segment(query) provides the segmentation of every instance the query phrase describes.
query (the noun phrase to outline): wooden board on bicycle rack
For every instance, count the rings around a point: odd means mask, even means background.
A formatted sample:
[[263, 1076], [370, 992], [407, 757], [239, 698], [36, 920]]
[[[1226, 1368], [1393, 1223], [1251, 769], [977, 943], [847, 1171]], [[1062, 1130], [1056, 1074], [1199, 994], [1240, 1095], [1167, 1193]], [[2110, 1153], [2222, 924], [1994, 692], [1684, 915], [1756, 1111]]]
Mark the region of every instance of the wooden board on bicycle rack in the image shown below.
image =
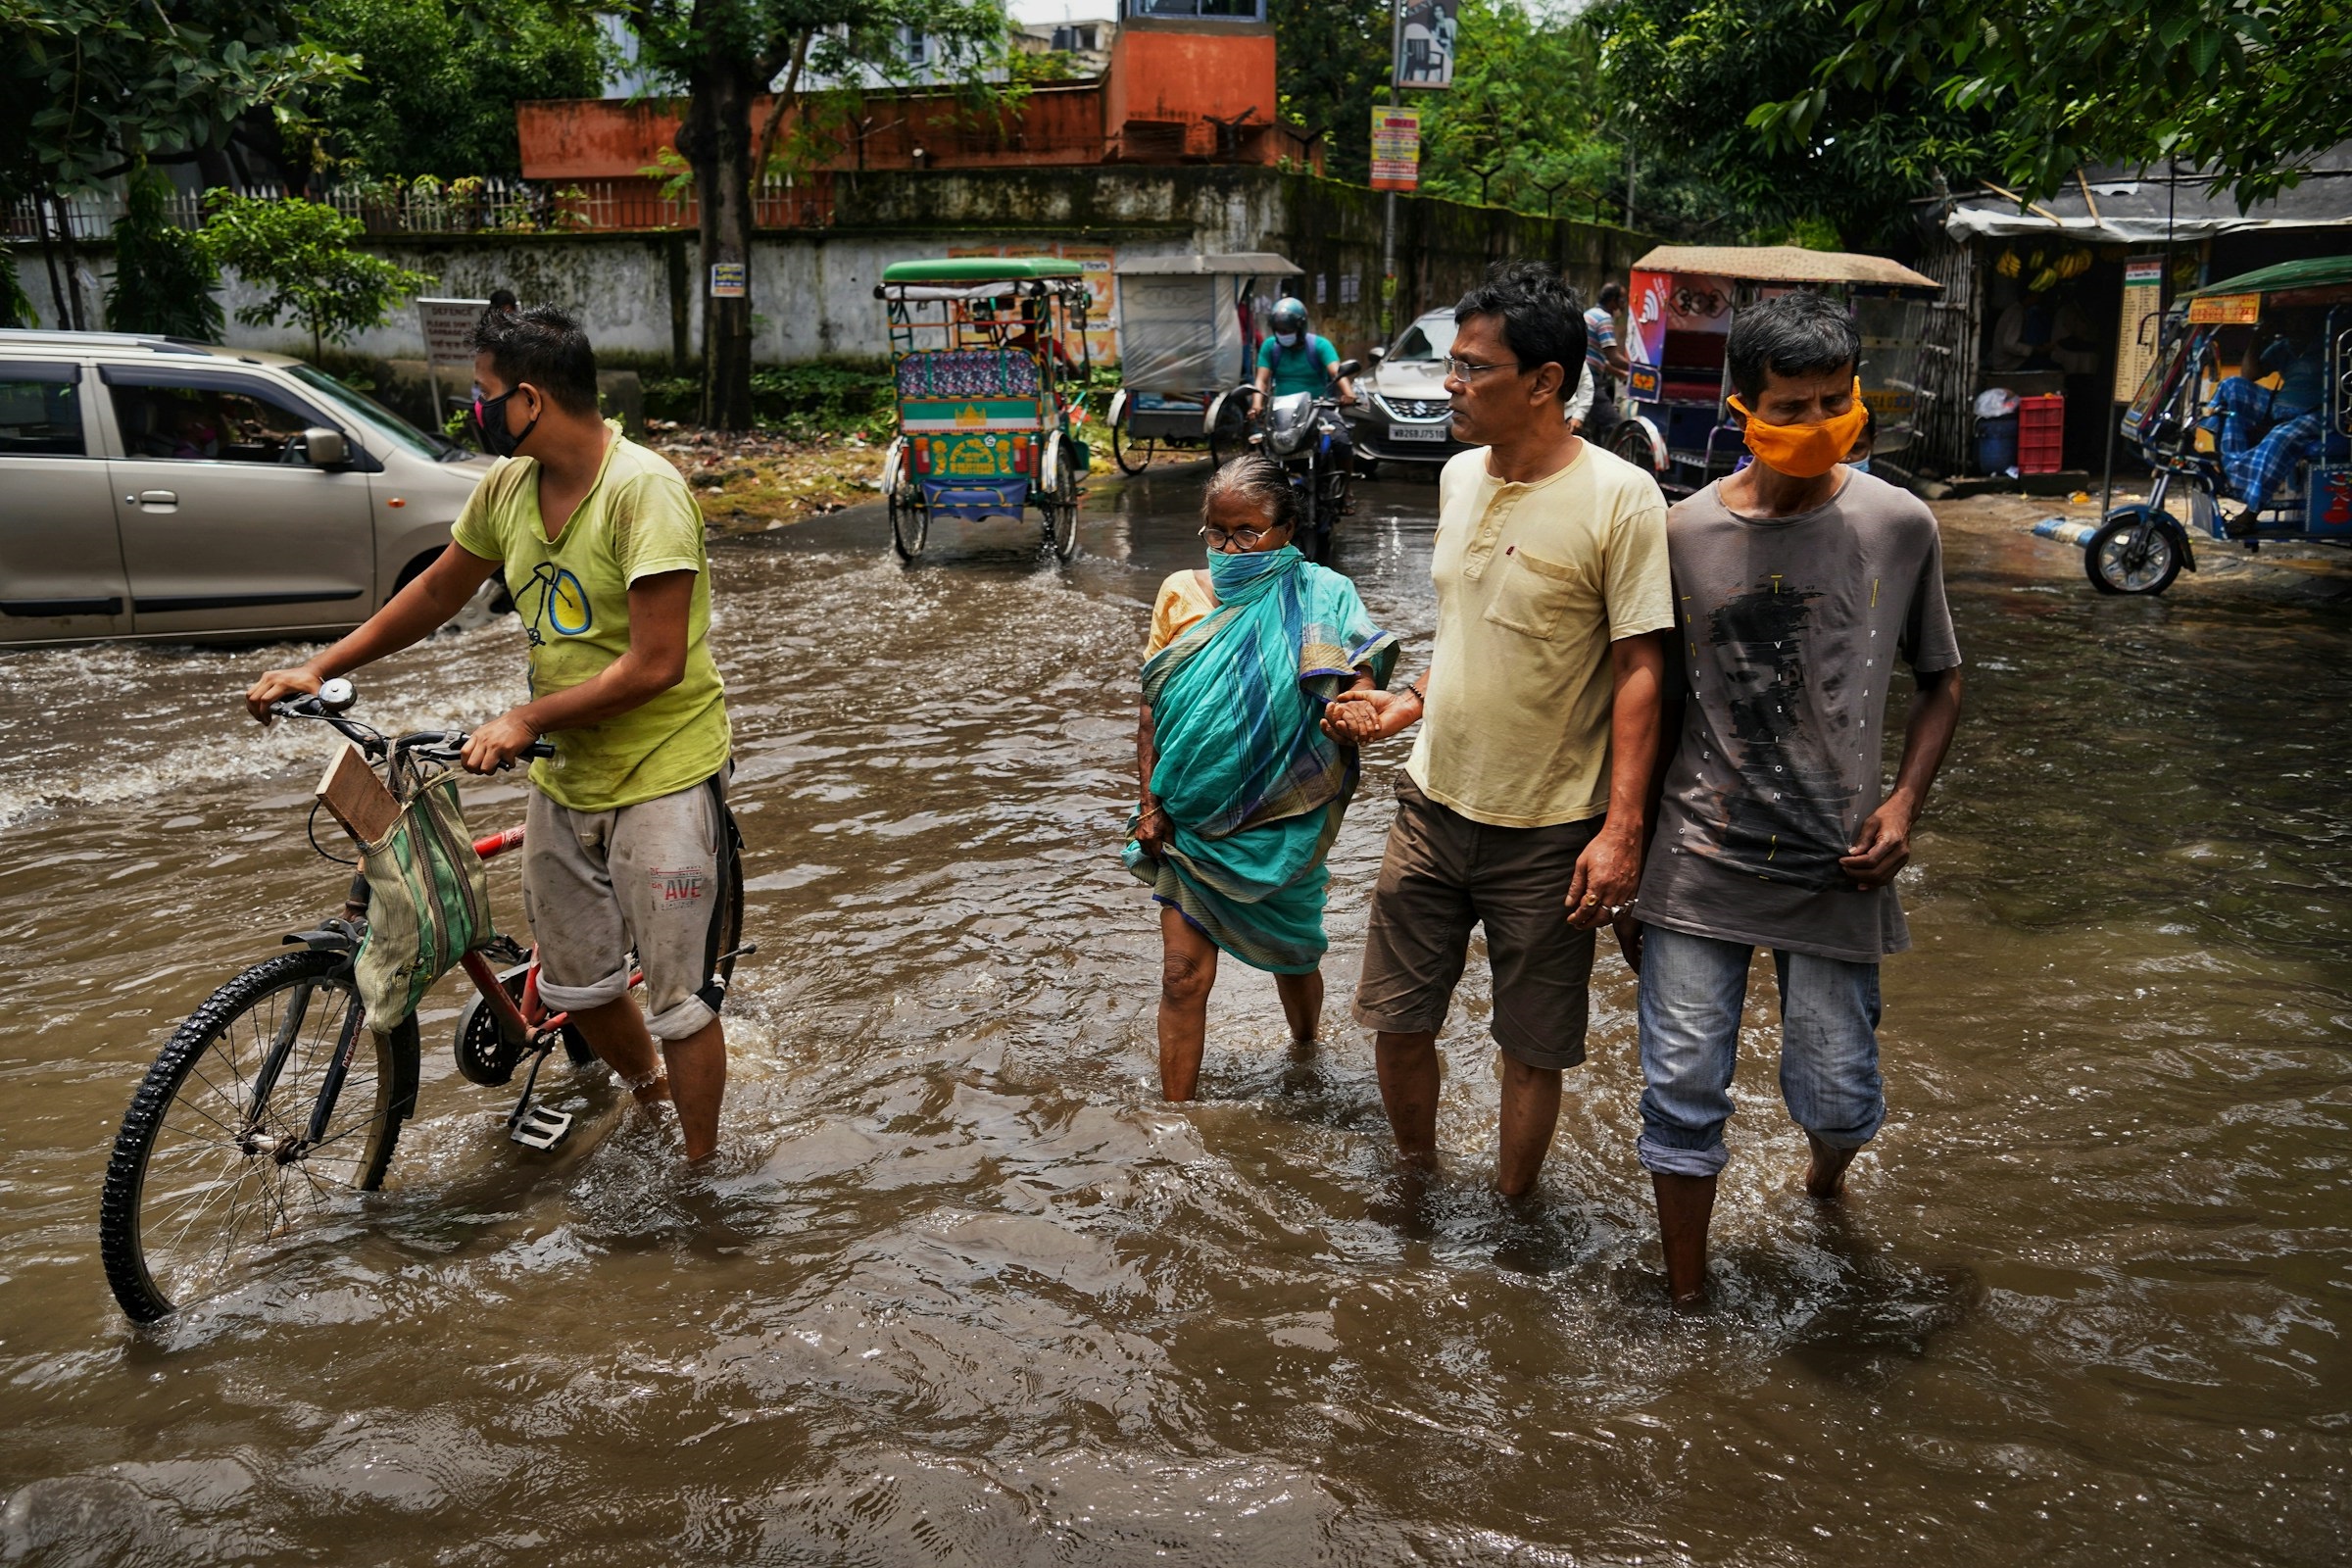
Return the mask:
[[397, 801], [386, 789], [357, 746], [346, 742], [328, 764], [314, 793], [331, 814], [363, 847], [381, 841], [397, 821], [400, 810]]

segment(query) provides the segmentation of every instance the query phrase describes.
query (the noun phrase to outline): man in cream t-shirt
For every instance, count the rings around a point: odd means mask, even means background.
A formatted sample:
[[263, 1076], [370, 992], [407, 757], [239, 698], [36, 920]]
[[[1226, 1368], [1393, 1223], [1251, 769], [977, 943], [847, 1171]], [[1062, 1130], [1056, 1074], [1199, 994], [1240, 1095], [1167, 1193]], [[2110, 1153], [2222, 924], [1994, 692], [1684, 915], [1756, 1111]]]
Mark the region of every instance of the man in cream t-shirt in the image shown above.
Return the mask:
[[1659, 714], [1664, 629], [1673, 623], [1662, 497], [1650, 475], [1569, 433], [1561, 414], [1585, 356], [1584, 323], [1575, 294], [1547, 266], [1500, 263], [1460, 304], [1447, 380], [1456, 436], [1474, 445], [1444, 469], [1432, 568], [1440, 612], [1431, 666], [1421, 680], [1390, 693], [1360, 693], [1333, 706], [1334, 730], [1359, 740], [1397, 733], [1416, 718], [1426, 719], [1396, 791], [1398, 804], [1373, 904], [1355, 1018], [1376, 1032], [1380, 1089], [1403, 1162], [1434, 1166], [1440, 1076], [1435, 1041], [1465, 964], [1471, 928], [1484, 925], [1494, 983], [1493, 1034], [1503, 1055], [1498, 1189], [1512, 1197], [1532, 1189], [1556, 1125], [1561, 1070], [1583, 1061], [1594, 930], [1633, 898], [1640, 879], [1645, 804]]

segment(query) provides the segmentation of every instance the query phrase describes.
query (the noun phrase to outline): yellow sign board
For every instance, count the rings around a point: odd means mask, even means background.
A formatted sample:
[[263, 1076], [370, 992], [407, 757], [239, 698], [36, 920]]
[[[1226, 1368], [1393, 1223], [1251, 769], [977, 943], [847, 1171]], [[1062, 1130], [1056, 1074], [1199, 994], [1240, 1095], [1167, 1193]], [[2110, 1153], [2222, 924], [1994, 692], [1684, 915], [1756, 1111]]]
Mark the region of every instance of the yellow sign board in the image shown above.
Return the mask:
[[2260, 320], [2262, 296], [2258, 293], [2236, 295], [2200, 297], [2189, 302], [2188, 321], [2198, 324], [2255, 324]]

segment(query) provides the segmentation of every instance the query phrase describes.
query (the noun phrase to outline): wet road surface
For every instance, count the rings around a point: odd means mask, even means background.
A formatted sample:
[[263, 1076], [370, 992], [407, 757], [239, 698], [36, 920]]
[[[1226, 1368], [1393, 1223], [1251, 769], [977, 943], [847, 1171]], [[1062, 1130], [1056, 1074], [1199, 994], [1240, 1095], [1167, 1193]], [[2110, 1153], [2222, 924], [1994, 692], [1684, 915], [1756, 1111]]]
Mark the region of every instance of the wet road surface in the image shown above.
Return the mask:
[[[449, 1064], [454, 985], [427, 1002], [424, 1092], [383, 1198], [159, 1330], [134, 1335], [108, 1299], [94, 1253], [98, 1176], [128, 1093], [170, 1027], [224, 977], [336, 905], [342, 881], [302, 841], [323, 732], [259, 732], [233, 701], [270, 653], [89, 649], [0, 658], [0, 1560], [42, 1562], [2335, 1562], [2346, 1540], [2352, 1329], [2352, 611], [2192, 578], [2162, 602], [2094, 600], [2067, 553], [2007, 526], [1945, 529], [1971, 710], [1905, 882], [1918, 950], [1887, 966], [1889, 1119], [1840, 1217], [1816, 1213], [1794, 1190], [1803, 1148], [1778, 1107], [1768, 982], [1754, 987], [1708, 1318], [1668, 1318], [1640, 1170], [1630, 979], [1610, 955], [1540, 1201], [1515, 1211], [1488, 1194], [1496, 1098], [1478, 963], [1446, 1032], [1446, 1177], [1418, 1194], [1393, 1178], [1367, 1042], [1344, 1018], [1390, 801], [1369, 783], [1336, 848], [1327, 1046], [1294, 1057], [1268, 980], [1228, 964], [1212, 1007], [1201, 1103], [1159, 1104], [1152, 1061], [1155, 920], [1114, 854], [1132, 785], [1133, 679], [1151, 592], [1193, 553], [1199, 469], [1096, 487], [1077, 565], [1041, 564], [1031, 529], [941, 525], [919, 569], [899, 569], [870, 508], [714, 550], [757, 956], [739, 970], [720, 1170], [695, 1180], [592, 1079], [559, 1085], [584, 1129], [552, 1157], [502, 1141], [506, 1094], [466, 1086]], [[479, 720], [518, 692], [518, 639], [504, 625], [415, 651], [362, 677], [363, 710], [389, 728]], [[1337, 563], [1425, 662], [1432, 486], [1370, 485]], [[515, 786], [468, 786], [476, 828], [520, 817]], [[514, 865], [499, 865], [497, 899], [518, 920]]]

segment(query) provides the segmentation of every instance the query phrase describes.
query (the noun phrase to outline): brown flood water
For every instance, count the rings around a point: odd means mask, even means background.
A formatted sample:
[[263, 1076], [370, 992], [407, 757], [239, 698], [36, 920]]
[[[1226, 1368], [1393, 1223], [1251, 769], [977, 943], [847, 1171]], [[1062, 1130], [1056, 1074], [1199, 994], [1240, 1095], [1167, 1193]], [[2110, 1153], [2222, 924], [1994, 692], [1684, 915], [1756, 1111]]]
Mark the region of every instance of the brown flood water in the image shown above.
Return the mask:
[[[382, 1198], [158, 1331], [132, 1333], [108, 1299], [94, 1251], [99, 1172], [130, 1090], [167, 1031], [220, 981], [335, 904], [342, 878], [303, 845], [303, 805], [326, 737], [258, 732], [233, 698], [268, 654], [113, 649], [0, 656], [0, 1560], [50, 1563], [2333, 1563], [2345, 1557], [2352, 1428], [2352, 610], [2249, 577], [2187, 579], [2161, 603], [2095, 600], [2068, 551], [1953, 512], [1946, 538], [1972, 708], [1907, 883], [1918, 949], [1887, 968], [1889, 1120], [1835, 1219], [1793, 1192], [1802, 1144], [1777, 1106], [1768, 983], [1755, 988], [1707, 1319], [1667, 1317], [1639, 1166], [1631, 984], [1612, 955], [1539, 1204], [1513, 1213], [1489, 1194], [1496, 1092], [1476, 965], [1446, 1034], [1446, 1177], [1419, 1195], [1395, 1182], [1366, 1041], [1344, 1019], [1390, 799], [1370, 783], [1336, 849], [1328, 1045], [1294, 1060], [1268, 981], [1230, 965], [1213, 1006], [1201, 1103], [1158, 1103], [1152, 1047], [1156, 923], [1114, 853], [1131, 782], [1134, 675], [1150, 592], [1193, 550], [1199, 469], [1095, 489], [1077, 566], [1040, 565], [1031, 530], [943, 528], [919, 570], [897, 568], [871, 508], [715, 550], [757, 956], [739, 971], [721, 1170], [691, 1180], [597, 1081], [560, 1084], [585, 1129], [551, 1157], [501, 1141], [505, 1095], [466, 1086], [449, 1063], [454, 985], [427, 1004], [425, 1087]], [[389, 728], [479, 719], [515, 691], [517, 640], [502, 626], [414, 652], [362, 679], [363, 711]], [[1338, 563], [1425, 660], [1432, 486], [1370, 485]], [[469, 789], [477, 826], [520, 815], [505, 783]]]

